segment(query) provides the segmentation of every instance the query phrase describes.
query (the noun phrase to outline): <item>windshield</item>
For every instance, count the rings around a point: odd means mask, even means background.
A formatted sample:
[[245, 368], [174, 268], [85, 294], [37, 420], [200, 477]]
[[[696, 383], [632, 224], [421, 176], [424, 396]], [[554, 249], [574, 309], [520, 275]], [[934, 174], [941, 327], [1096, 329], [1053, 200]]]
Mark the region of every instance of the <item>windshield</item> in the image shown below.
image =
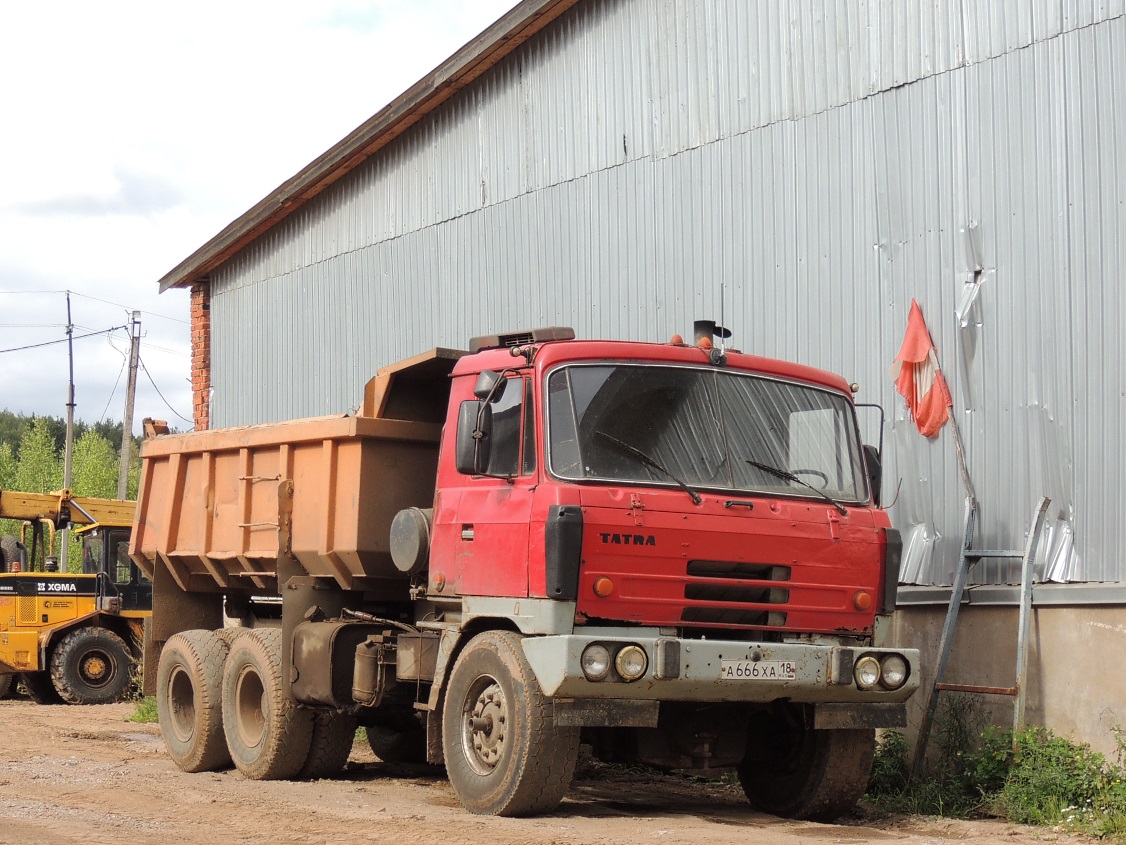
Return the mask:
[[679, 482], [694, 487], [816, 498], [814, 489], [839, 500], [858, 502], [867, 499], [852, 407], [845, 396], [804, 385], [720, 369], [648, 365], [574, 365], [553, 371], [548, 378], [548, 460], [553, 474], [566, 479], [610, 480], [669, 485]]

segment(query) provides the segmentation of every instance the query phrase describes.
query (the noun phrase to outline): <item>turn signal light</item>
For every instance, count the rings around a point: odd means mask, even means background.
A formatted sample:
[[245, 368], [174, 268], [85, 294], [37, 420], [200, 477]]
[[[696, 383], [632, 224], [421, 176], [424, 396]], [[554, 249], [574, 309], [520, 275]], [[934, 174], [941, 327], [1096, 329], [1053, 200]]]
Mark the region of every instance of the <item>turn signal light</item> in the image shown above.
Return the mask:
[[871, 594], [862, 590], [856, 593], [853, 598], [854, 607], [859, 611], [868, 611], [872, 606], [872, 598]]
[[603, 576], [596, 579], [593, 584], [593, 590], [596, 596], [603, 598], [609, 597], [612, 593], [614, 588], [613, 582], [607, 577]]

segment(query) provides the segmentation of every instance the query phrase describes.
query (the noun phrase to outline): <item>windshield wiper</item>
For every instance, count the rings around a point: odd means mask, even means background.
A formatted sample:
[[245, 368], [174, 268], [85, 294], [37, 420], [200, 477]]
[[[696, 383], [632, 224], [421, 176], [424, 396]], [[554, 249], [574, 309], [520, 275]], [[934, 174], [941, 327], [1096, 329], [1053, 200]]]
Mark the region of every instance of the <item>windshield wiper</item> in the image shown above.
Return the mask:
[[791, 472], [763, 463], [749, 459], [745, 459], [746, 463], [781, 479], [799, 484], [809, 489], [821, 498], [835, 506], [842, 515], [847, 515], [847, 510], [843, 504], [826, 493], [801, 479]]
[[686, 483], [641, 450], [602, 431], [596, 429], [595, 434], [612, 443], [637, 458], [645, 465], [664, 474], [673, 481], [690, 496], [694, 504], [699, 505], [703, 502], [699, 494]]

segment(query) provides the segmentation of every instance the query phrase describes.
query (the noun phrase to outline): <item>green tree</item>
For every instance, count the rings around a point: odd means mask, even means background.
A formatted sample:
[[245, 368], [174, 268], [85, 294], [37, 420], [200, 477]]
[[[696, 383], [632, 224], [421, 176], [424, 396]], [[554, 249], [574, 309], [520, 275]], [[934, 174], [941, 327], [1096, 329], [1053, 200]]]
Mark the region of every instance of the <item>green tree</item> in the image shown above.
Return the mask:
[[55, 442], [46, 419], [40, 418], [34, 420], [21, 439], [17, 454], [17, 468], [13, 488], [22, 492], [49, 492], [62, 488], [63, 468]]
[[72, 475], [72, 490], [77, 495], [110, 498], [116, 497], [118, 474], [118, 458], [110, 441], [96, 430], [91, 429], [85, 432], [76, 442], [74, 448]]
[[12, 489], [15, 481], [17, 466], [16, 459], [10, 444], [6, 442], [0, 441], [0, 490]]

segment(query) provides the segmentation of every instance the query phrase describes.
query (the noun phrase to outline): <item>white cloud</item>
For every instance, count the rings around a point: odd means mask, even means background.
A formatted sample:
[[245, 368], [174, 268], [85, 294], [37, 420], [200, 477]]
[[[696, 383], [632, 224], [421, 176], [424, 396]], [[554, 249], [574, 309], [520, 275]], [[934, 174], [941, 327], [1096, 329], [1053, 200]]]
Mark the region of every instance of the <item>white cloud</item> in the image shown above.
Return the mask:
[[[187, 295], [177, 290], [157, 297], [157, 280], [205, 241], [410, 86], [514, 5], [514, 0], [320, 0], [200, 0], [187, 6], [124, 0], [47, 2], [0, 5], [0, 78], [5, 79], [0, 153], [7, 166], [0, 200], [0, 350], [62, 338], [66, 299], [59, 293], [34, 296], [16, 291], [71, 291], [120, 304], [109, 305], [77, 295], [72, 302], [75, 322], [97, 330], [125, 323], [127, 308], [145, 310], [142, 357], [165, 398], [179, 412], [191, 416], [187, 325]], [[21, 352], [0, 352], [0, 407], [27, 413], [65, 415], [67, 361], [64, 344]], [[75, 342], [77, 416], [91, 422], [103, 414], [120, 419], [124, 384], [109, 402], [121, 365], [125, 334], [113, 340], [94, 338]], [[137, 416], [173, 416], [142, 373], [138, 386]]]

